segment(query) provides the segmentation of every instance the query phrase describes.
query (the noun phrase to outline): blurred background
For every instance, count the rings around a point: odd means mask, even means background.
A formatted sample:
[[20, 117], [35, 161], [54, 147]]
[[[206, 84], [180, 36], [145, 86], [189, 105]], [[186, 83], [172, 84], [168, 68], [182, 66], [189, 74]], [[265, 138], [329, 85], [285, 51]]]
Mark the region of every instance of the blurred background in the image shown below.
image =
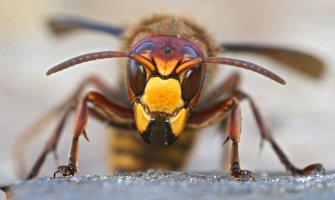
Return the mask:
[[[162, 1], [151, 0], [139, 1], [132, 0], [114, 1], [101, 0], [91, 1], [87, 0], [57, 1], [34, 0], [28, 1], [8, 1], [2, 0], [0, 10], [0, 173], [0, 184], [20, 179], [15, 171], [18, 166], [10, 159], [16, 137], [36, 119], [66, 98], [76, 87], [83, 78], [89, 74], [97, 74], [111, 84], [115, 84], [119, 78], [115, 72], [117, 61], [109, 60], [92, 63], [48, 77], [44, 74], [48, 68], [64, 60], [83, 53], [105, 50], [118, 50], [120, 44], [118, 39], [104, 34], [86, 31], [60, 38], [53, 36], [46, 27], [46, 20], [53, 16], [72, 15], [127, 28], [143, 17], [155, 12], [167, 11], [188, 16], [195, 19], [206, 27], [216, 42], [244, 42], [276, 45], [304, 51], [314, 54], [324, 61], [327, 67], [326, 71], [322, 79], [316, 80], [288, 69], [267, 58], [251, 55], [229, 55], [256, 63], [266, 67], [281, 75], [288, 83], [284, 87], [252, 73], [241, 71], [243, 75], [242, 88], [254, 98], [279, 144], [297, 166], [302, 167], [314, 162], [323, 163], [328, 170], [333, 170], [335, 166], [334, 152], [335, 104], [335, 59], [333, 55], [335, 51], [335, 29], [334, 14], [335, 2], [331, 0], [308, 1], [302, 0], [291, 0], [276, 1], [272, 0], [236, 1], [213, 0], [203, 1], [180, 1], [176, 0]], [[242, 103], [243, 122], [241, 144], [241, 157], [242, 167], [254, 171], [285, 171], [269, 145], [265, 143], [263, 151], [259, 151], [260, 136], [250, 109], [247, 103]], [[93, 174], [108, 174], [105, 158], [106, 154], [105, 143], [106, 127], [93, 120], [89, 120], [87, 132], [91, 142], [81, 140], [79, 161], [80, 175]], [[193, 171], [208, 170], [219, 170], [223, 139], [219, 134], [216, 126], [204, 130], [186, 168]], [[50, 124], [36, 141], [29, 145], [25, 155], [26, 168], [28, 171], [42, 149], [47, 136], [52, 132], [54, 124]], [[58, 148], [59, 164], [65, 164], [71, 136], [71, 118]], [[58, 164], [50, 155], [40, 174], [41, 177], [52, 175]]]

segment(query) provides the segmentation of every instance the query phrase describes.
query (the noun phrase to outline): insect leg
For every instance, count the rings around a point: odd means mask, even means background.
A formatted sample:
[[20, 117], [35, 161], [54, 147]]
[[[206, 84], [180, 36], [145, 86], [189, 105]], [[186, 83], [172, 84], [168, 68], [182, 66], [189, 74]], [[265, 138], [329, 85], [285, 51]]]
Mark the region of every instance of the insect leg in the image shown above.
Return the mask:
[[[228, 123], [228, 130], [234, 130], [230, 127], [239, 127], [239, 126], [231, 124], [232, 118], [236, 123], [235, 116], [239, 116], [233, 113], [238, 111], [232, 111], [235, 109], [232, 109], [236, 103], [233, 102], [232, 99], [238, 99], [239, 101], [244, 99], [248, 99], [252, 108], [255, 117], [263, 139], [269, 141], [280, 160], [289, 171], [294, 175], [309, 175], [313, 174], [324, 173], [325, 170], [321, 164], [312, 164], [302, 169], [297, 168], [292, 164], [276, 142], [274, 140], [272, 135], [267, 127], [264, 122], [260, 114], [258, 109], [251, 98], [243, 92], [238, 91], [234, 93], [232, 98], [227, 99], [223, 101], [217, 105], [207, 110], [193, 113], [190, 117], [187, 123], [187, 128], [197, 129], [207, 127], [213, 124], [218, 123], [228, 117], [229, 122]], [[238, 148], [237, 141], [232, 140], [233, 142], [230, 161], [231, 165], [231, 174], [233, 168], [239, 168], [239, 166], [234, 164], [234, 163], [239, 161], [238, 154]], [[228, 133], [231, 140], [232, 137], [231, 131]], [[230, 110], [232, 115], [228, 115]], [[241, 174], [242, 179], [245, 174]]]
[[[34, 139], [41, 130], [54, 119], [62, 115], [61, 119], [46, 145], [45, 148], [34, 165], [26, 179], [31, 179], [38, 175], [39, 170], [43, 164], [46, 156], [49, 153], [56, 150], [56, 146], [59, 138], [61, 134], [64, 124], [69, 113], [74, 110], [76, 104], [80, 96], [86, 87], [90, 84], [94, 85], [98, 90], [108, 95], [108, 97], [121, 101], [121, 99], [117, 99], [117, 91], [110, 88], [105, 84], [102, 80], [95, 76], [89, 76], [81, 82], [75, 92], [61, 104], [45, 114], [41, 117], [30, 127], [23, 133], [20, 136], [17, 140], [14, 146], [13, 155], [13, 160], [18, 164], [16, 165], [20, 167], [19, 171], [21, 175], [26, 174], [24, 168], [23, 155], [27, 146], [32, 139]], [[97, 113], [92, 109], [90, 113], [96, 113], [92, 115], [98, 118], [103, 118]]]
[[247, 170], [241, 170], [240, 165], [238, 146], [239, 140], [240, 142], [241, 126], [241, 114], [239, 104], [237, 99], [236, 98], [232, 98], [232, 105], [229, 117], [228, 118], [227, 131], [228, 129], [228, 137], [232, 142], [230, 158], [230, 176], [237, 179], [238, 180], [246, 181], [247, 180], [253, 180], [255, 179], [251, 176], [251, 172]]
[[[207, 102], [206, 103], [202, 105], [214, 105], [216, 104], [223, 99], [231, 96], [237, 88], [240, 82], [240, 75], [237, 73], [233, 73], [223, 81], [217, 86], [212, 89], [208, 94], [204, 96], [203, 102]], [[221, 161], [221, 166], [224, 171], [228, 171], [229, 161], [229, 147], [230, 146], [227, 145], [223, 146]], [[226, 128], [227, 121], [223, 119], [220, 123], [220, 129], [225, 130]], [[225, 132], [221, 134], [225, 137], [227, 137]]]
[[244, 93], [245, 92], [238, 91], [235, 96], [236, 96], [240, 99], [247, 99], [249, 102], [251, 107], [261, 134], [263, 140], [267, 140], [269, 142], [281, 161], [288, 171], [289, 171], [294, 175], [301, 175], [322, 174], [326, 171], [325, 170], [322, 165], [318, 163], [316, 164], [312, 164], [308, 166], [303, 169], [296, 168], [291, 162], [279, 146], [275, 141], [270, 131], [267, 127], [261, 115], [260, 114], [259, 110], [250, 96]]
[[188, 120], [187, 127], [194, 129], [204, 128], [213, 124], [221, 122], [228, 118], [227, 128], [228, 132], [228, 136], [226, 142], [230, 139], [233, 143], [231, 148], [230, 161], [229, 160], [230, 168], [230, 173], [231, 177], [235, 178], [238, 180], [252, 180], [254, 179], [251, 175], [250, 171], [240, 169], [240, 165], [238, 149], [238, 144], [240, 140], [241, 120], [239, 103], [237, 98], [233, 96], [233, 97], [224, 100], [220, 103], [210, 109], [200, 112], [192, 114]]
[[72, 107], [68, 107], [64, 113], [63, 116], [57, 126], [53, 133], [47, 142], [43, 150], [38, 158], [35, 163], [30, 172], [26, 178], [26, 180], [29, 180], [35, 178], [38, 174], [38, 173], [44, 162], [47, 155], [50, 153], [55, 151], [57, 147], [58, 142], [60, 137], [67, 118], [69, 114], [72, 109]]
[[68, 157], [68, 165], [59, 166], [57, 170], [54, 174], [55, 177], [59, 173], [63, 176], [73, 176], [78, 170], [78, 155], [79, 137], [82, 133], [87, 138], [85, 130], [86, 125], [89, 111], [88, 103], [93, 104], [92, 108], [103, 116], [111, 122], [116, 125], [132, 127], [134, 126], [134, 121], [132, 113], [130, 109], [121, 107], [105, 98], [100, 94], [96, 92], [89, 92], [85, 97], [80, 100], [77, 106], [73, 129], [73, 135]]

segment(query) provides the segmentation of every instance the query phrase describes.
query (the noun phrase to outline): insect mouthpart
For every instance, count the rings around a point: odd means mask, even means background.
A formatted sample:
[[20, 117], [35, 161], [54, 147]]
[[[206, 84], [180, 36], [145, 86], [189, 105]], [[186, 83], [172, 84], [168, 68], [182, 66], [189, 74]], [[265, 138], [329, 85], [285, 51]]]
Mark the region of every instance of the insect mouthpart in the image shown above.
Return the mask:
[[150, 121], [145, 132], [141, 135], [144, 141], [155, 146], [160, 146], [173, 144], [177, 139], [177, 137], [173, 134], [170, 122], [165, 115], [165, 113], [155, 113], [154, 115], [158, 117]]
[[137, 101], [134, 105], [134, 113], [137, 129], [140, 134], [145, 142], [152, 144], [156, 146], [160, 146], [173, 144], [178, 138], [184, 129], [187, 119], [189, 112], [189, 108], [178, 108], [171, 114], [164, 112], [151, 112], [145, 104]]

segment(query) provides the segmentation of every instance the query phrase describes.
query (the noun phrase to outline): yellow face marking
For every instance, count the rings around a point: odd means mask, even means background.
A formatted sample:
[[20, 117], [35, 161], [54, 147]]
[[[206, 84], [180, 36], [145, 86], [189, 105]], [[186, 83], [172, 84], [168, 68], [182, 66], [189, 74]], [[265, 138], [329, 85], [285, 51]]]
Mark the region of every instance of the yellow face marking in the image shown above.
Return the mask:
[[175, 116], [170, 118], [170, 121], [172, 132], [177, 139], [181, 133], [184, 129], [188, 115], [189, 111], [189, 110], [184, 108]]
[[147, 84], [142, 97], [141, 98], [141, 102], [147, 105], [150, 111], [153, 112], [164, 112], [170, 114], [172, 114], [175, 110], [183, 105], [183, 101], [181, 95], [181, 87], [179, 82], [175, 79], [170, 78], [165, 80], [158, 77], [152, 77], [154, 78], [150, 78]]
[[141, 134], [143, 134], [146, 130], [149, 123], [151, 119], [149, 115], [146, 113], [142, 105], [141, 104], [135, 103], [134, 106], [134, 115], [138, 132]]

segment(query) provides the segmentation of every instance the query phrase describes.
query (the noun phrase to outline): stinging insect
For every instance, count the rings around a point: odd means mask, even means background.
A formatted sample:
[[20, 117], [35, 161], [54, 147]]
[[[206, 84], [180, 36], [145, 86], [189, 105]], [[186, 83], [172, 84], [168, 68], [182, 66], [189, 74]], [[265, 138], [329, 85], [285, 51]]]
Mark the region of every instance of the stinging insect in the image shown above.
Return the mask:
[[[120, 89], [112, 89], [97, 77], [89, 77], [82, 82], [72, 96], [33, 125], [36, 130], [31, 130], [21, 137], [28, 138], [45, 123], [55, 116], [60, 120], [57, 126], [27, 177], [28, 180], [36, 177], [48, 154], [55, 151], [65, 122], [70, 112], [75, 112], [72, 141], [69, 152], [67, 164], [58, 167], [54, 175], [71, 176], [78, 172], [78, 151], [79, 137], [82, 135], [88, 140], [85, 128], [88, 117], [93, 117], [101, 121], [106, 121], [113, 127], [114, 133], [110, 135], [110, 168], [115, 171], [125, 171], [144, 170], [150, 168], [156, 168], [174, 170], [180, 169], [184, 163], [196, 138], [196, 133], [199, 129], [218, 124], [226, 124], [227, 130], [227, 137], [224, 143], [232, 141], [229, 164], [231, 178], [239, 180], [254, 180], [250, 171], [241, 169], [238, 148], [241, 131], [241, 116], [239, 102], [246, 100], [250, 105], [258, 126], [262, 139], [268, 141], [286, 169], [294, 175], [307, 175], [325, 172], [322, 164], [312, 164], [302, 169], [295, 167], [277, 144], [252, 98], [245, 92], [238, 88], [240, 77], [238, 73], [232, 74], [213, 89], [208, 89], [210, 84], [209, 75], [214, 75], [216, 68], [224, 66], [241, 68], [255, 72], [285, 86], [285, 81], [278, 75], [256, 64], [246, 61], [218, 56], [218, 54], [226, 52], [247, 52], [267, 56], [305, 74], [318, 78], [322, 75], [324, 66], [318, 59], [305, 53], [283, 48], [245, 44], [216, 44], [203, 27], [184, 17], [165, 14], [155, 14], [141, 21], [128, 31], [116, 27], [100, 24], [77, 18], [61, 18], [52, 20], [50, 26], [57, 35], [64, 34], [81, 29], [87, 29], [106, 33], [122, 39], [122, 51], [112, 51], [96, 52], [78, 56], [62, 63], [48, 70], [47, 76], [82, 63], [100, 59], [119, 58], [128, 58], [127, 65], [120, 68], [126, 69], [125, 80]], [[97, 91], [81, 94], [85, 87], [90, 84], [94, 85]], [[16, 157], [19, 158], [23, 152], [21, 145], [16, 145]], [[208, 91], [206, 96], [202, 95], [204, 91]]]

